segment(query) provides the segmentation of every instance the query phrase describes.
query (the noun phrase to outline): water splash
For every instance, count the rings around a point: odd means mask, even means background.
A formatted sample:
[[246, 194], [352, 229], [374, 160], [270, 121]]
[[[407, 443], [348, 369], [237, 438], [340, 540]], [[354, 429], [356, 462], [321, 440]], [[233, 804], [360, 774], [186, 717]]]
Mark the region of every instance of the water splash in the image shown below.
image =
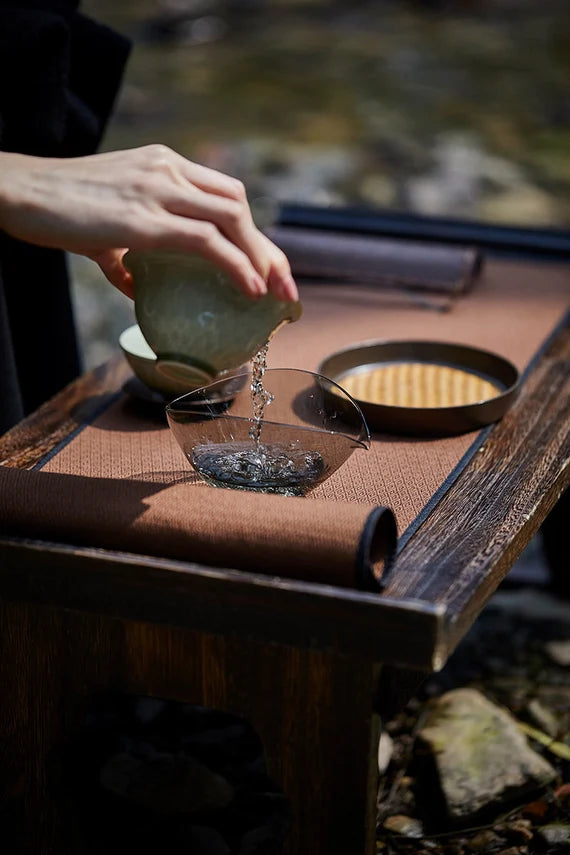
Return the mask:
[[314, 483], [319, 480], [325, 470], [325, 461], [318, 451], [301, 448], [296, 441], [280, 444], [265, 444], [253, 441], [244, 441], [219, 444], [196, 445], [192, 452], [191, 463], [205, 479], [218, 486], [229, 486], [266, 492], [277, 492], [297, 496]]

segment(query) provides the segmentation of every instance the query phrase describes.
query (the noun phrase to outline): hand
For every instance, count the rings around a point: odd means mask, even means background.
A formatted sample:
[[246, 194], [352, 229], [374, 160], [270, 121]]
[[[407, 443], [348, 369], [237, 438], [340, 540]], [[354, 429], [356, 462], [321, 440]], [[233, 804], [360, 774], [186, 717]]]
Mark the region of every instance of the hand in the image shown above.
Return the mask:
[[0, 152], [0, 228], [15, 237], [35, 244], [59, 248], [90, 257], [97, 262], [111, 283], [129, 296], [133, 296], [132, 278], [121, 262], [126, 249], [168, 249], [196, 253], [210, 259], [230, 274], [243, 292], [254, 298], [270, 292], [280, 299], [297, 300], [299, 295], [285, 255], [254, 225], [243, 184], [236, 179], [190, 161], [163, 145], [151, 145], [140, 148], [69, 159], [43, 158]]

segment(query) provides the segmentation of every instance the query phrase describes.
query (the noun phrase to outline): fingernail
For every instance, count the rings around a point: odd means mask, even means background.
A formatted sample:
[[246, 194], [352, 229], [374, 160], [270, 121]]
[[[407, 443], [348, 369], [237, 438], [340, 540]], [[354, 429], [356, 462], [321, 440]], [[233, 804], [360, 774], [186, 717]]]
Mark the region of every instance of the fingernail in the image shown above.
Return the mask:
[[260, 275], [256, 273], [253, 278], [254, 285], [256, 291], [259, 296], [265, 295], [267, 292], [267, 285], [264, 279]]
[[298, 300], [298, 293], [296, 284], [293, 278], [290, 274], [283, 274], [275, 272], [271, 275], [270, 282], [271, 292], [279, 299], [286, 301], [293, 301]]
[[283, 278], [282, 282], [283, 288], [283, 293], [285, 294], [287, 299], [294, 301], [299, 299], [298, 290], [295, 281], [291, 275], [288, 275]]

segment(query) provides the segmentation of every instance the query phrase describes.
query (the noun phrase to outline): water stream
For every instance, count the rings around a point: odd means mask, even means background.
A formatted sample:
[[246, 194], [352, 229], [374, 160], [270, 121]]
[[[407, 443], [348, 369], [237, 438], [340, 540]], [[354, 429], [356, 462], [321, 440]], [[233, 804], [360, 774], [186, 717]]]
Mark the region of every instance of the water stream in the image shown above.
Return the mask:
[[271, 437], [267, 442], [262, 441], [265, 410], [274, 400], [273, 394], [265, 388], [263, 380], [267, 366], [267, 354], [269, 342], [267, 342], [252, 359], [251, 385], [252, 417], [248, 440], [199, 445], [193, 449], [191, 464], [211, 483], [218, 486], [226, 486], [292, 495], [302, 494], [306, 489], [319, 480], [325, 469], [325, 462], [319, 451], [305, 448], [304, 440], [311, 435], [309, 431], [301, 432], [301, 440], [297, 429], [287, 425], [271, 425]]

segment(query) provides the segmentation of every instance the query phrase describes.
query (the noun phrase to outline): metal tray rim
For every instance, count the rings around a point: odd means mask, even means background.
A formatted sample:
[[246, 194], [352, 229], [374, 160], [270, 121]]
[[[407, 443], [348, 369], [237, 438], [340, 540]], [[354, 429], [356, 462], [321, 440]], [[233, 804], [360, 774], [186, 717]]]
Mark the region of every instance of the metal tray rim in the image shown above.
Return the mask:
[[[371, 427], [389, 432], [408, 433], [415, 435], [444, 435], [455, 434], [484, 427], [502, 417], [518, 393], [520, 382], [520, 373], [514, 364], [502, 355], [486, 349], [463, 343], [429, 339], [367, 339], [337, 350], [321, 360], [317, 370], [342, 386], [341, 373], [366, 365], [387, 363], [405, 360], [447, 365], [475, 373], [495, 381], [503, 387], [495, 396], [478, 402], [439, 407], [409, 407], [384, 403], [376, 403], [355, 397]], [[381, 350], [390, 351], [391, 348], [401, 350], [405, 353], [397, 358], [393, 354], [384, 358], [370, 355], [366, 360], [349, 360], [346, 364], [331, 371], [336, 361], [362, 351]], [[471, 360], [482, 359], [491, 363], [495, 370], [481, 371]], [[416, 422], [422, 417], [429, 419], [424, 429]], [[389, 424], [379, 421], [388, 418]], [[423, 356], [414, 351], [425, 351]], [[406, 356], [406, 349], [411, 352]]]

